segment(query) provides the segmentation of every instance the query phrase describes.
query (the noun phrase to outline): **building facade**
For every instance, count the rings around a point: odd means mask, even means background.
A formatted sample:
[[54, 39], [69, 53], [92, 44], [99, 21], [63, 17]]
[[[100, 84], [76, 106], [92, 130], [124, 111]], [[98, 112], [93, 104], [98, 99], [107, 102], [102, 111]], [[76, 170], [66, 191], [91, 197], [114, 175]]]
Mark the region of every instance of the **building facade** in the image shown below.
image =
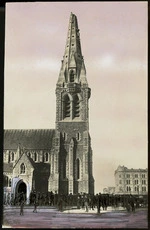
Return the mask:
[[31, 130], [4, 130], [4, 188], [11, 188], [11, 191], [14, 195], [22, 190], [26, 193], [27, 201], [29, 203], [29, 196], [31, 191], [34, 190], [41, 192], [51, 191], [55, 193], [68, 194], [87, 193], [94, 194], [94, 182], [93, 173], [91, 140], [89, 132], [89, 100], [91, 93], [86, 76], [86, 71], [82, 54], [80, 40], [77, 18], [73, 13], [70, 14], [69, 24], [66, 45], [64, 54], [58, 79], [56, 86], [56, 124], [55, 129]]
[[124, 194], [143, 195], [147, 195], [148, 193], [148, 169], [132, 169], [134, 168], [128, 169], [127, 167], [123, 166], [118, 166], [117, 170], [116, 170], [114, 175], [115, 177], [115, 194]]
[[106, 194], [115, 194], [115, 187], [107, 187], [103, 189], [103, 193]]

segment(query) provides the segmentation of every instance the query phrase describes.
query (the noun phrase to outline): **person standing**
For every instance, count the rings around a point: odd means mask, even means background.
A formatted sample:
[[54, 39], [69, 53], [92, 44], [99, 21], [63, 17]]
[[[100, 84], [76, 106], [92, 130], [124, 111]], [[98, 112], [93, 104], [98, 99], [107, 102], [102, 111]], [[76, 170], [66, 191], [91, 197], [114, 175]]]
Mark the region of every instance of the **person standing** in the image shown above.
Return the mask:
[[22, 199], [20, 203], [20, 215], [24, 215], [24, 200]]
[[36, 213], [37, 213], [37, 209], [38, 203], [36, 199], [34, 202], [34, 208], [33, 212]]
[[19, 198], [20, 206], [20, 215], [24, 215], [24, 205], [25, 203], [24, 194], [22, 191]]
[[77, 201], [77, 209], [80, 209], [80, 196], [78, 194]]
[[85, 194], [84, 204], [86, 212], [90, 211], [88, 209], [88, 198]]
[[62, 196], [61, 194], [58, 200], [58, 205], [59, 211], [61, 211], [62, 213], [63, 209], [63, 201]]
[[37, 196], [34, 201], [34, 208], [33, 212], [36, 213], [37, 213], [37, 211], [38, 201]]
[[100, 209], [102, 205], [102, 196], [100, 192], [97, 196], [97, 213], [100, 213]]

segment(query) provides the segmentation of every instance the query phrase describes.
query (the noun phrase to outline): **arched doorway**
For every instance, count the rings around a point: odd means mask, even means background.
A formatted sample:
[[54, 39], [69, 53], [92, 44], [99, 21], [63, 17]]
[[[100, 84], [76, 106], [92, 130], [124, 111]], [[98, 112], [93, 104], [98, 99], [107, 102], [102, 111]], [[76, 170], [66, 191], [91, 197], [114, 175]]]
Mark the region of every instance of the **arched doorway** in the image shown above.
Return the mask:
[[27, 197], [27, 187], [25, 183], [25, 182], [22, 181], [24, 180], [19, 180], [16, 186], [15, 193], [15, 197], [19, 195], [19, 194], [23, 192], [25, 196], [26, 199]]
[[27, 190], [26, 185], [23, 181], [19, 183], [18, 188], [18, 193], [24, 192], [22, 193], [26, 194]]

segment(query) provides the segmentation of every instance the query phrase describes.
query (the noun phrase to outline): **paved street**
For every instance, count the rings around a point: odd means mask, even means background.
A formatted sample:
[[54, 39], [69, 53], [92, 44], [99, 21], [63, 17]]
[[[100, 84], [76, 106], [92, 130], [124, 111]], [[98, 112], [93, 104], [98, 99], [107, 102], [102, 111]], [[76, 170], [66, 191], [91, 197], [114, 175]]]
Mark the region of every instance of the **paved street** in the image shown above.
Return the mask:
[[20, 217], [20, 211], [19, 207], [12, 207], [8, 206], [4, 208], [3, 221], [4, 219], [3, 228], [61, 228], [59, 229], [68, 228], [134, 228], [138, 229], [148, 228], [148, 224], [147, 209], [139, 209], [134, 212], [136, 213], [128, 213], [125, 209], [116, 210], [109, 207], [107, 211], [101, 211], [101, 214], [97, 214], [96, 210], [91, 210], [87, 213], [82, 209], [79, 210], [75, 209], [70, 210], [66, 210], [62, 212], [59, 211], [55, 208], [49, 207], [38, 207], [38, 212], [33, 214], [33, 207], [28, 207], [30, 206], [24, 208], [24, 215]]

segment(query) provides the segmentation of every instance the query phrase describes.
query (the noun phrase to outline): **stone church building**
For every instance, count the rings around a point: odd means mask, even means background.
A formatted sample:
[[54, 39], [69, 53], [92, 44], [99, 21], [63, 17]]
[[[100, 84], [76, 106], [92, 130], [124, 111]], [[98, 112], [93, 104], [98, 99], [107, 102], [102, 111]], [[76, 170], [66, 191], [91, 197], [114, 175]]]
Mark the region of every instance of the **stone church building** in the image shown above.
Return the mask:
[[65, 50], [57, 83], [56, 84], [56, 124], [55, 129], [32, 129], [20, 130], [16, 129], [10, 130], [4, 130], [4, 157], [3, 162], [4, 184], [3, 184], [5, 191], [11, 190], [14, 195], [22, 191], [26, 193], [27, 201], [28, 203], [31, 191], [35, 190], [39, 192], [51, 192], [62, 194], [68, 194], [87, 193], [94, 194], [94, 182], [93, 173], [91, 140], [89, 132], [89, 100], [91, 92], [86, 77], [86, 71], [82, 54], [80, 42], [80, 36], [78, 26], [77, 18], [72, 12], [69, 21], [69, 25]]

